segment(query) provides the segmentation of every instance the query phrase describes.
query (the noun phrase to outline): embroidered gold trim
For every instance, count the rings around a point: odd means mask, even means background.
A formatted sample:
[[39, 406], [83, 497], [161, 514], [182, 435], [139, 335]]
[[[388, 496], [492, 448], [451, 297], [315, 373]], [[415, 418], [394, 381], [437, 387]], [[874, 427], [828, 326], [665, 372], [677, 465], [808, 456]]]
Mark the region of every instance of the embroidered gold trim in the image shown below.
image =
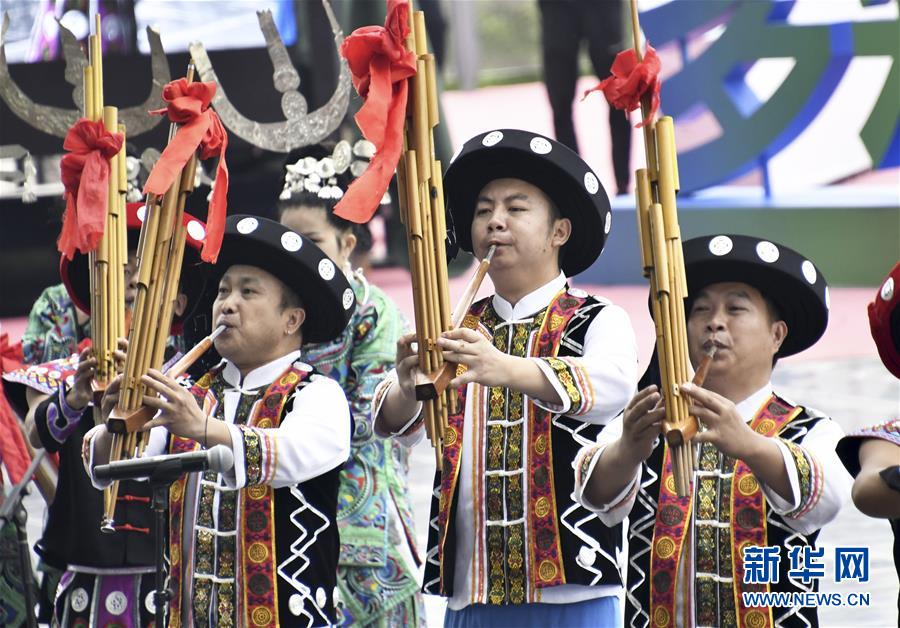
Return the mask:
[[539, 576], [543, 581], [547, 582], [552, 580], [556, 577], [558, 570], [555, 564], [548, 560], [543, 560], [539, 567]]

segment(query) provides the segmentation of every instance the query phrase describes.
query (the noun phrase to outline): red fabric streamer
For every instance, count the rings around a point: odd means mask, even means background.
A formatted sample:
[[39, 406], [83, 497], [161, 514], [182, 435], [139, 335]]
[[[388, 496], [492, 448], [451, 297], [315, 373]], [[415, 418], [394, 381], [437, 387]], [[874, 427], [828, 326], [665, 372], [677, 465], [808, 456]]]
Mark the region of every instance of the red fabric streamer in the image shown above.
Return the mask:
[[654, 48], [648, 42], [643, 60], [638, 62], [637, 54], [633, 48], [620, 52], [616, 57], [611, 67], [611, 76], [601, 81], [593, 88], [585, 91], [584, 98], [594, 91], [602, 91], [612, 107], [629, 112], [639, 108], [641, 97], [650, 94], [650, 106], [647, 116], [635, 127], [640, 128], [651, 123], [659, 107], [661, 82], [659, 76], [661, 66], [659, 58]]
[[144, 187], [144, 194], [164, 195], [180, 175], [181, 171], [194, 153], [199, 147], [201, 160], [219, 156], [212, 196], [209, 202], [206, 225], [206, 235], [200, 257], [206, 262], [215, 263], [221, 247], [227, 210], [227, 193], [229, 182], [229, 175], [226, 162], [227, 134], [218, 116], [209, 106], [217, 89], [214, 82], [188, 82], [184, 77], [166, 85], [163, 91], [163, 98], [168, 104], [166, 109], [154, 110], [149, 113], [159, 115], [168, 114], [169, 121], [180, 125], [174, 137], [167, 146], [151, 172]]
[[58, 250], [71, 260], [77, 250], [83, 253], [95, 250], [104, 232], [108, 198], [109, 160], [121, 150], [125, 135], [118, 133], [108, 133], [101, 120], [96, 122], [81, 118], [69, 130], [64, 141], [64, 149], [70, 152], [61, 159], [61, 180], [65, 187], [66, 207], [62, 228], [58, 242]]
[[[16, 484], [20, 482], [31, 461], [31, 457], [23, 437], [19, 422], [0, 385], [0, 459], [6, 467], [9, 476], [12, 483]], [[7, 333], [2, 333], [0, 337], [0, 377], [3, 373], [17, 370], [23, 367], [22, 362], [23, 358], [21, 342], [10, 345]]]
[[341, 47], [341, 55], [347, 59], [355, 88], [365, 101], [355, 118], [364, 137], [375, 145], [376, 152], [365, 172], [351, 184], [335, 209], [335, 214], [352, 222], [365, 223], [372, 217], [387, 189], [400, 157], [403, 141], [403, 133], [408, 93], [408, 79], [416, 74], [416, 55], [405, 48], [405, 41], [410, 32], [408, 0], [388, 0], [385, 25], [359, 28], [346, 38]]

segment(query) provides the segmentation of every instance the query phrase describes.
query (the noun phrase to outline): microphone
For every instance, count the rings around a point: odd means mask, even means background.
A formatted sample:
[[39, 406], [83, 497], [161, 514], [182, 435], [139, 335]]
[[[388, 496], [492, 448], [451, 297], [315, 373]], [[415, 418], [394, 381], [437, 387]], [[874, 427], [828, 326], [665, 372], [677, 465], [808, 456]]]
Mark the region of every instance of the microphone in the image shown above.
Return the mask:
[[161, 479], [163, 475], [173, 480], [185, 473], [211, 470], [221, 473], [229, 471], [234, 466], [234, 457], [231, 449], [223, 445], [217, 445], [208, 450], [177, 454], [163, 455], [112, 462], [108, 464], [95, 466], [94, 475], [96, 479], [107, 481], [126, 480], [142, 478]]

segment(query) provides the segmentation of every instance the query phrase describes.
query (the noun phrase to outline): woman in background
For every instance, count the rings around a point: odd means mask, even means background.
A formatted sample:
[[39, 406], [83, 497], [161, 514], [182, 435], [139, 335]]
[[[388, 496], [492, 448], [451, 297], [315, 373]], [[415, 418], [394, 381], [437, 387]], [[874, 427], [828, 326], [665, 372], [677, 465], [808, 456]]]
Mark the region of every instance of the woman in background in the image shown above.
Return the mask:
[[[357, 225], [334, 215], [333, 210], [353, 179], [363, 173], [374, 151], [374, 145], [361, 139], [353, 147], [346, 141], [339, 142], [330, 155], [322, 146], [306, 149], [303, 157], [289, 159], [277, 206], [280, 222], [317, 244], [333, 261], [338, 272], [345, 272], [356, 294], [357, 306], [349, 324], [339, 338], [331, 343], [304, 345], [305, 361], [340, 383], [350, 403], [354, 426], [351, 457], [341, 473], [338, 507], [338, 522], [340, 535], [338, 620], [344, 625], [379, 626], [424, 626], [424, 613], [416, 573], [419, 562], [416, 552], [412, 510], [408, 494], [408, 448], [395, 440], [385, 440], [375, 436], [369, 411], [375, 386], [394, 365], [396, 342], [407, 326], [398, 308], [382, 290], [368, 283], [360, 270], [352, 271], [350, 259], [359, 246], [370, 242], [366, 225]], [[326, 274], [335, 270], [320, 268]]]

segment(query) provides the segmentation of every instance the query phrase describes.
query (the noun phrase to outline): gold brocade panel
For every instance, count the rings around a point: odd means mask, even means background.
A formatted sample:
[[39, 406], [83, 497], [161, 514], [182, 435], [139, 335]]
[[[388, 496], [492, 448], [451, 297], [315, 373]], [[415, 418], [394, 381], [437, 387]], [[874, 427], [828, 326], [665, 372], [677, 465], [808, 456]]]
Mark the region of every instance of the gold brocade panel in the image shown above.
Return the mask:
[[[487, 437], [485, 463], [486, 527], [488, 570], [488, 598], [492, 604], [520, 604], [526, 602], [525, 527], [523, 430], [525, 400], [521, 393], [502, 388], [491, 388], [488, 397]], [[534, 324], [530, 322], [494, 326], [493, 344], [499, 351], [518, 357], [527, 357], [528, 343]]]
[[[197, 526], [194, 535], [195, 548], [194, 563], [195, 580], [192, 603], [195, 626], [210, 626], [211, 605], [214, 605], [215, 627], [230, 627], [235, 625], [236, 596], [234, 580], [236, 573], [236, 538], [238, 491], [217, 487], [218, 473], [211, 471], [203, 473], [199, 496]], [[235, 417], [249, 417], [254, 403], [266, 390], [261, 389], [254, 394], [242, 394]], [[224, 404], [218, 404], [216, 418], [224, 420]], [[223, 390], [213, 390], [217, 398], [221, 398]]]

